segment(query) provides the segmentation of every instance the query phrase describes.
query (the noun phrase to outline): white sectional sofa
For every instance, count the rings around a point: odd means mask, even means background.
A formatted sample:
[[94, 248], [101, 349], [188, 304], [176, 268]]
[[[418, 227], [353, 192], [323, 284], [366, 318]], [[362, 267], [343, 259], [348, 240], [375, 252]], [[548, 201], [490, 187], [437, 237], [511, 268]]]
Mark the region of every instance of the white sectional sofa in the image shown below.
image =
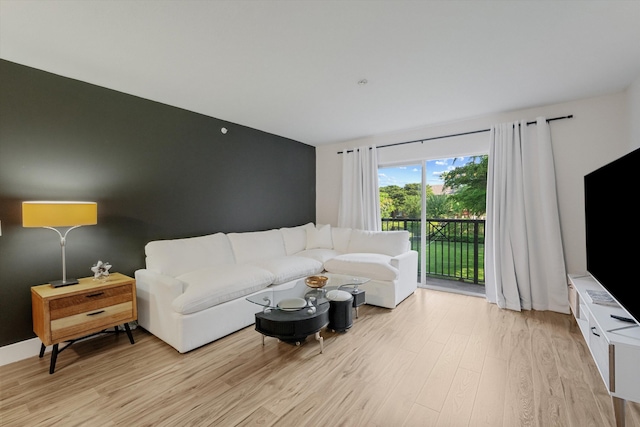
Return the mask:
[[310, 224], [295, 227], [240, 233], [219, 233], [197, 237], [149, 242], [145, 247], [146, 268], [135, 271], [138, 309], [138, 324], [182, 353], [189, 351], [255, 323], [254, 314], [262, 308], [244, 299], [251, 294], [265, 290], [291, 287], [301, 279], [325, 271], [371, 278], [364, 286], [366, 303], [391, 309], [412, 294], [417, 287], [418, 253], [410, 249], [409, 235], [407, 231], [375, 232]]

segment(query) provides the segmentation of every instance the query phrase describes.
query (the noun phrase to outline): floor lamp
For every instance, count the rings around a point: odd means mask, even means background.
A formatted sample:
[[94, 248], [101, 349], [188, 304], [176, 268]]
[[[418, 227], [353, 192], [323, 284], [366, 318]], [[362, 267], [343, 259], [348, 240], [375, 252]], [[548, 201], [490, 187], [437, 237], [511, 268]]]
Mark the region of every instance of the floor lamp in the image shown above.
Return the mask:
[[[71, 285], [79, 283], [77, 279], [67, 279], [66, 274], [66, 262], [65, 255], [66, 237], [70, 231], [81, 226], [97, 224], [97, 203], [93, 202], [59, 201], [28, 201], [22, 203], [23, 227], [40, 227], [50, 229], [56, 232], [60, 237], [60, 241], [62, 257], [62, 280], [50, 282], [53, 287], [57, 287]], [[69, 227], [64, 234], [55, 227]]]

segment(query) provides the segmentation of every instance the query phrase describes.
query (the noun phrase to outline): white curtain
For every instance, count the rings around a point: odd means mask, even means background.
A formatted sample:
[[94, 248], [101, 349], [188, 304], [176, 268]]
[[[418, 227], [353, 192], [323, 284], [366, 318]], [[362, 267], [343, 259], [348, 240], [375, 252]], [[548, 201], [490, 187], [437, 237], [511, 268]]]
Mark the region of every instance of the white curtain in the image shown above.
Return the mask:
[[377, 231], [381, 229], [381, 223], [379, 205], [378, 170], [377, 150], [375, 146], [369, 147], [365, 146], [343, 151], [342, 191], [339, 209], [338, 226], [366, 230]]
[[491, 128], [491, 142], [487, 182], [487, 214], [485, 234], [485, 279], [487, 299], [500, 307], [519, 311], [533, 309], [569, 313], [566, 271], [561, 236], [550, 128], [545, 118], [539, 117], [535, 126], [527, 126], [526, 121], [496, 125]]

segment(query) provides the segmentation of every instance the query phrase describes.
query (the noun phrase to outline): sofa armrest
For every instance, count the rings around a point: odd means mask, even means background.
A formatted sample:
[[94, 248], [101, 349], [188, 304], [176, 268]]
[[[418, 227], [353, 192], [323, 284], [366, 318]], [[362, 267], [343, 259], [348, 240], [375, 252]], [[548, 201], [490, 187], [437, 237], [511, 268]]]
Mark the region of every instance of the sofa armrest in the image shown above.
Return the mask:
[[136, 286], [137, 290], [150, 293], [161, 294], [168, 297], [171, 301], [184, 292], [184, 282], [170, 276], [164, 275], [148, 269], [140, 269], [135, 272]]
[[172, 303], [179, 295], [183, 294], [185, 285], [183, 282], [170, 276], [165, 275], [146, 269], [140, 269], [135, 272], [138, 315], [138, 324], [151, 333], [168, 342], [172, 342], [170, 338], [176, 335], [177, 322], [173, 321], [171, 314], [173, 314]]
[[418, 286], [418, 251], [411, 250], [400, 255], [393, 257], [390, 261], [391, 265], [399, 270], [398, 283], [398, 287], [396, 295], [396, 305], [414, 292]]
[[415, 271], [417, 275], [418, 251], [411, 250], [391, 258], [390, 262], [392, 266], [400, 270], [404, 268], [412, 268], [412, 266], [415, 262]]

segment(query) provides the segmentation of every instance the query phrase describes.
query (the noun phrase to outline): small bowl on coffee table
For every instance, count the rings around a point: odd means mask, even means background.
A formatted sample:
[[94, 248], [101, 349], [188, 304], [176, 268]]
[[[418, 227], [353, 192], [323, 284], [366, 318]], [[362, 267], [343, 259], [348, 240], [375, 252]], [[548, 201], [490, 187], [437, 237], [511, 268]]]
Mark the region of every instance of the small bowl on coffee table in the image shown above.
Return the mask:
[[315, 275], [314, 276], [310, 276], [305, 279], [305, 282], [308, 287], [316, 289], [322, 288], [326, 285], [328, 281], [328, 276]]

